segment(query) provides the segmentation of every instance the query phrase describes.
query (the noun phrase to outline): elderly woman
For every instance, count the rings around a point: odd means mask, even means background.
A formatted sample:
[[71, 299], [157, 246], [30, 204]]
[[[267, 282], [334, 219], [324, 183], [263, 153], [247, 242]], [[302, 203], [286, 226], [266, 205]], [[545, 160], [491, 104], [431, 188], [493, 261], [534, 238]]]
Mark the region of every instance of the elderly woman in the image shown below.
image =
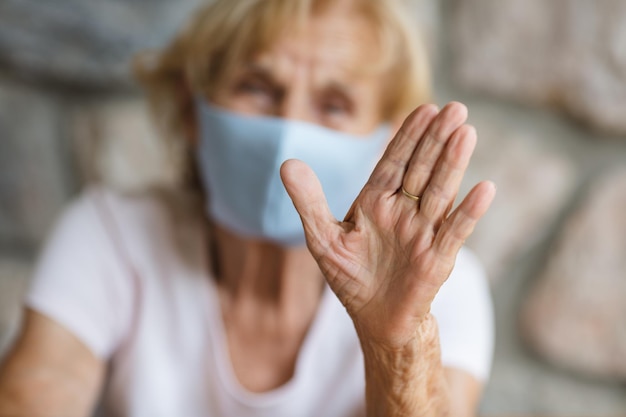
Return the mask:
[[[487, 286], [479, 264], [462, 245], [496, 194], [491, 182], [478, 183], [453, 211], [452, 206], [477, 138], [473, 128], [465, 124], [466, 110], [462, 104], [421, 105], [402, 120], [413, 106], [429, 100], [426, 60], [410, 30], [407, 11], [398, 0], [218, 0], [201, 10], [187, 29], [166, 49], [139, 62], [138, 73], [166, 135], [177, 148], [186, 148], [189, 185], [175, 192], [128, 196], [93, 187], [68, 209], [48, 242], [26, 300], [25, 322], [21, 334], [3, 366], [0, 379], [0, 416], [87, 416], [99, 403], [113, 416], [473, 416], [489, 369], [492, 345], [491, 312]], [[182, 189], [195, 190], [200, 199], [188, 198]]]

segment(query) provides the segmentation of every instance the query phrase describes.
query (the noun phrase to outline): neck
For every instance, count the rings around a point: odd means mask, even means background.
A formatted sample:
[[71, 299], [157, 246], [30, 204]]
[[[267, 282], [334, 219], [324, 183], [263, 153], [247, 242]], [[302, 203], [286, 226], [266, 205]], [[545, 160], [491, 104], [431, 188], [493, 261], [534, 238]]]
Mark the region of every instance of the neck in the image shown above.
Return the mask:
[[248, 305], [252, 302], [265, 308], [269, 307], [286, 311], [302, 311], [316, 308], [321, 298], [324, 280], [315, 261], [306, 247], [284, 247], [268, 242], [241, 238], [222, 228], [216, 226], [214, 232], [216, 278], [220, 292], [229, 304], [244, 303]]

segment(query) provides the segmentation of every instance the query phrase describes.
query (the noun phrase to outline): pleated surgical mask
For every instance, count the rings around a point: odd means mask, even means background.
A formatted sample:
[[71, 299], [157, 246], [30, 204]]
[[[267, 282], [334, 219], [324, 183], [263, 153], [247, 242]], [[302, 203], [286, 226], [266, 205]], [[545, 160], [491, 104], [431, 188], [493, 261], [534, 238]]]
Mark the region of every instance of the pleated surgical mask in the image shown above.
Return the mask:
[[383, 125], [369, 135], [361, 136], [348, 134], [310, 123], [273, 117], [244, 115], [225, 110], [198, 98], [197, 109], [200, 132], [200, 140], [197, 156], [201, 178], [208, 195], [207, 212], [213, 220], [225, 228], [243, 237], [267, 240], [286, 246], [305, 245], [304, 233], [300, 218], [282, 183], [278, 170], [285, 160], [295, 158], [303, 161], [311, 167], [320, 180], [331, 211], [336, 218], [342, 220], [369, 177], [391, 133], [389, 125]]

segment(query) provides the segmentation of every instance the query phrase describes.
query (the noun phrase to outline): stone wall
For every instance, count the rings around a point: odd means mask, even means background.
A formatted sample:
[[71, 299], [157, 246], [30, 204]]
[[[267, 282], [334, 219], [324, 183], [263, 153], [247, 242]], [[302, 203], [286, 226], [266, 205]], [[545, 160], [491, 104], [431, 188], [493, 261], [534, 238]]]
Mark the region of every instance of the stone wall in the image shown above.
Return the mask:
[[[485, 177], [498, 183], [498, 195], [492, 209], [468, 243], [483, 260], [492, 279], [497, 316], [498, 340], [493, 374], [481, 409], [487, 414], [626, 415], [624, 328], [625, 281], [626, 179], [617, 167], [626, 165], [626, 9], [621, 1], [457, 0], [413, 2], [417, 22], [424, 27], [436, 65], [437, 102], [453, 99], [465, 101], [481, 138], [464, 188]], [[112, 0], [89, 2], [78, 0], [5, 0], [0, 3], [0, 352], [14, 334], [19, 316], [19, 303], [40, 244], [65, 203], [86, 183], [98, 179], [131, 191], [155, 183], [171, 183], [175, 175], [165, 150], [158, 143], [143, 102], [130, 77], [129, 63], [135, 51], [162, 45], [201, 0], [168, 1]]]

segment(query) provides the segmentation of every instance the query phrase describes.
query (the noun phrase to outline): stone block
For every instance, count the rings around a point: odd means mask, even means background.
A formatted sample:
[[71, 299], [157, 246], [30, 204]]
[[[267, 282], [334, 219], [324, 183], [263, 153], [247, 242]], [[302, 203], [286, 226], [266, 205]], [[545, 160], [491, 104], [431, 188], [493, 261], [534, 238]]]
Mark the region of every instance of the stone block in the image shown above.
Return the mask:
[[73, 165], [70, 152], [63, 137], [63, 111], [61, 101], [28, 87], [16, 84], [5, 79], [0, 81], [0, 245], [14, 249], [22, 247], [29, 248], [41, 241], [74, 188]]
[[450, 40], [454, 58], [453, 67], [461, 84], [467, 88], [526, 103], [541, 103], [555, 105], [595, 127], [622, 135], [626, 133], [626, 118], [623, 110], [626, 106], [626, 2], [619, 0], [594, 1], [578, 0], [453, 0]]
[[491, 207], [467, 242], [483, 262], [491, 279], [495, 281], [504, 276], [513, 261], [547, 236], [559, 214], [567, 203], [577, 182], [572, 161], [560, 154], [544, 149], [541, 145], [541, 137], [531, 136], [539, 133], [526, 130], [521, 126], [496, 120], [476, 106], [472, 111], [471, 121], [476, 127], [479, 134], [479, 142], [462, 188], [462, 195], [468, 192], [470, 186], [487, 179], [494, 181], [498, 187], [496, 197]]
[[122, 191], [129, 192], [144, 190], [151, 187], [170, 186], [176, 184], [180, 178], [182, 158], [180, 151], [185, 146], [181, 142], [179, 147], [167, 144], [157, 133], [154, 121], [149, 113], [146, 102], [139, 98], [127, 98], [117, 99], [113, 98], [77, 106], [72, 113], [72, 133], [74, 146], [76, 150], [78, 163], [84, 182], [97, 181]]
[[20, 260], [4, 257], [0, 259], [0, 358], [14, 339], [19, 327], [22, 315], [22, 310], [23, 306], [22, 301], [30, 281], [30, 276], [32, 268], [30, 264]]
[[72, 85], [105, 89], [116, 88], [127, 88], [131, 83], [129, 64], [133, 56], [137, 51], [162, 45], [170, 38], [201, 0], [178, 0], [174, 2], [162, 0], [104, 0], [94, 1], [72, 0], [3, 0], [0, 4], [0, 62], [17, 70], [24, 76]]
[[521, 321], [524, 336], [533, 350], [555, 365], [596, 377], [626, 381], [626, 273], [626, 170], [621, 170], [607, 174], [593, 184], [579, 206], [567, 220], [556, 241], [544, 270], [539, 277], [524, 304]]

